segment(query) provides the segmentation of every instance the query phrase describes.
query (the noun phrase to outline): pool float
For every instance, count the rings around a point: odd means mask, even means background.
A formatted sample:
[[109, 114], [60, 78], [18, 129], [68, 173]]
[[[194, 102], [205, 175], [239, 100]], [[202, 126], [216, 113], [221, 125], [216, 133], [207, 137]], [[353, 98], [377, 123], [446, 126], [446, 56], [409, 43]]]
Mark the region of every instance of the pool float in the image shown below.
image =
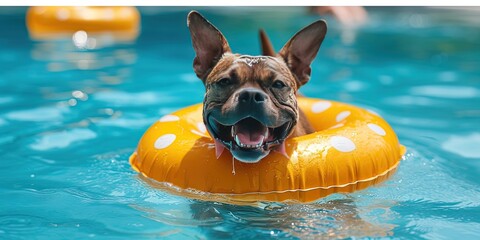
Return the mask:
[[115, 37], [116, 40], [132, 40], [136, 38], [139, 32], [140, 20], [140, 15], [137, 9], [133, 7], [56, 7], [51, 6], [47, 7], [32, 7], [27, 11], [26, 22], [30, 36], [34, 39], [50, 39], [65, 36], [69, 36], [78, 31], [84, 31], [88, 33], [98, 34], [107, 32]]
[[201, 104], [194, 105], [165, 116], [151, 126], [142, 137], [136, 151], [130, 156], [130, 163], [134, 169], [147, 178], [154, 179], [156, 183], [186, 194], [195, 198], [210, 200], [215, 198], [236, 201], [285, 201], [310, 202], [335, 192], [351, 192], [362, 189], [386, 179], [393, 173], [405, 151], [405, 147], [400, 144], [395, 133], [385, 120], [373, 112], [357, 107], [339, 102], [302, 97], [298, 99], [298, 104], [316, 131], [311, 134], [287, 139], [285, 143], [288, 157], [274, 152], [257, 163], [245, 163], [234, 160], [230, 152], [224, 151], [217, 160], [213, 140], [208, 133], [203, 122]]

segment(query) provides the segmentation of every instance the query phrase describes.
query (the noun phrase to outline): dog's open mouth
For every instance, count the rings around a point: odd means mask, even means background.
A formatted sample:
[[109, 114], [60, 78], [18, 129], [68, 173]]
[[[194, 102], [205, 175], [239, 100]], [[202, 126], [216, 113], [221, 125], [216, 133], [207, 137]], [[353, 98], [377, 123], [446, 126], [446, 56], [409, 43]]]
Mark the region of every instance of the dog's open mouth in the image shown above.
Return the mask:
[[217, 120], [210, 116], [208, 119], [208, 124], [214, 138], [229, 149], [235, 158], [243, 162], [257, 162], [268, 154], [272, 148], [281, 145], [280, 151], [284, 154], [284, 148], [283, 143], [289, 132], [292, 126], [291, 122], [286, 122], [278, 126], [267, 126], [252, 117], [243, 118], [232, 125], [225, 125], [218, 122]]
[[252, 118], [246, 118], [231, 127], [231, 135], [233, 138], [235, 143], [242, 148], [249, 148], [249, 149], [262, 147], [264, 142], [267, 142], [269, 137], [269, 129], [265, 126], [259, 122]]

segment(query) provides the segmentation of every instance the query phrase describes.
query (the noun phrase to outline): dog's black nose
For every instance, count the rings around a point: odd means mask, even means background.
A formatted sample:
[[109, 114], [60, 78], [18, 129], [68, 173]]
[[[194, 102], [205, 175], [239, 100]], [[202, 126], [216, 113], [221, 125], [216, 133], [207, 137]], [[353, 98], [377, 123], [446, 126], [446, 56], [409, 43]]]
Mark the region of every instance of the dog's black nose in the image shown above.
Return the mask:
[[261, 104], [267, 101], [268, 97], [268, 95], [264, 92], [258, 89], [252, 88], [248, 88], [241, 90], [238, 94], [238, 102], [242, 104]]

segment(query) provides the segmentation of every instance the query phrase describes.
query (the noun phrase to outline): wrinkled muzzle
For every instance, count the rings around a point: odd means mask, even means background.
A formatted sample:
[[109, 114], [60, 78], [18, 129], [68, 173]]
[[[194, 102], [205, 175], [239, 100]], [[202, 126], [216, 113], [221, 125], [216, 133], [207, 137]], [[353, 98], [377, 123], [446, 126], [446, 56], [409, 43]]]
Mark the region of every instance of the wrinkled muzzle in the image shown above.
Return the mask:
[[252, 163], [257, 162], [269, 154], [271, 150], [275, 150], [285, 155], [284, 141], [291, 131], [296, 122], [294, 118], [279, 118], [270, 113], [267, 108], [269, 99], [267, 95], [262, 91], [255, 89], [246, 88], [239, 92], [233, 101], [235, 104], [230, 111], [222, 113], [220, 109], [208, 110], [204, 109], [204, 120], [211, 135], [214, 137], [216, 145], [217, 159], [226, 147], [236, 159], [242, 162]]

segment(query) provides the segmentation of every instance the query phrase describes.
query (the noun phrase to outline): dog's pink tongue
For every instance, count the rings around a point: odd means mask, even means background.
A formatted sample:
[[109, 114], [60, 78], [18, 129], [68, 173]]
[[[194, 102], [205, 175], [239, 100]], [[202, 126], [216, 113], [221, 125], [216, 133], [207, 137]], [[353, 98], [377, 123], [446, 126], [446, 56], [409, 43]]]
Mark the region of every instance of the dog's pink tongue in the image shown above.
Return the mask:
[[215, 139], [215, 143], [216, 157], [218, 159], [220, 157], [223, 152], [225, 148], [223, 144], [217, 139]]
[[236, 130], [236, 136], [237, 134], [239, 140], [242, 144], [249, 145], [256, 145], [263, 142], [264, 139], [265, 127], [261, 126], [249, 126], [245, 124], [240, 124], [235, 126]]

